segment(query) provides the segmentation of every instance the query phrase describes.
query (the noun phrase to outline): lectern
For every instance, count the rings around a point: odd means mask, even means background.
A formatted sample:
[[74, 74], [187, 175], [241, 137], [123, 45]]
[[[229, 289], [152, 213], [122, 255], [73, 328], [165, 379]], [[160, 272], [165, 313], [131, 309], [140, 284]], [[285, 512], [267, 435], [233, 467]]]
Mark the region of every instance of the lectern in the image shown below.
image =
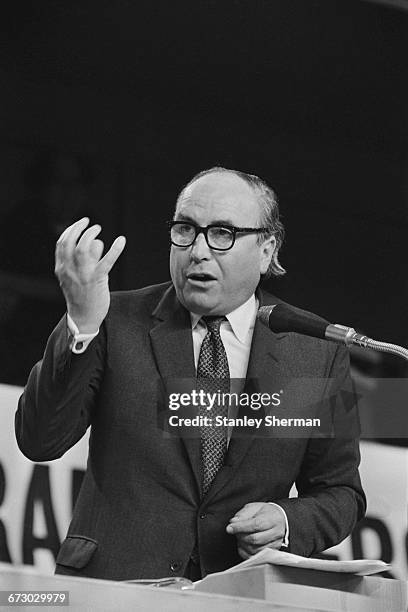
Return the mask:
[[406, 582], [374, 576], [359, 576], [354, 574], [266, 564], [235, 571], [209, 575], [195, 586], [195, 592], [219, 593], [236, 597], [248, 597], [290, 607], [294, 610], [301, 606], [309, 609], [336, 612], [344, 611], [351, 612], [408, 612], [408, 586]]
[[[407, 586], [404, 582], [372, 577], [360, 577], [353, 575], [342, 575], [312, 570], [298, 570], [293, 568], [265, 565], [208, 576], [197, 584], [193, 590], [182, 591], [167, 587], [144, 586], [118, 582], [61, 576], [50, 576], [38, 575], [34, 570], [0, 563], [0, 591], [35, 591], [50, 592], [63, 591], [69, 593], [69, 606], [41, 607], [42, 610], [93, 612], [105, 611], [114, 612], [127, 612], [134, 610], [145, 612], [160, 610], [164, 612], [237, 612], [262, 612], [266, 611], [281, 612], [407, 612]], [[18, 606], [16, 610], [33, 611], [33, 607]], [[2, 609], [13, 610], [8, 605]]]

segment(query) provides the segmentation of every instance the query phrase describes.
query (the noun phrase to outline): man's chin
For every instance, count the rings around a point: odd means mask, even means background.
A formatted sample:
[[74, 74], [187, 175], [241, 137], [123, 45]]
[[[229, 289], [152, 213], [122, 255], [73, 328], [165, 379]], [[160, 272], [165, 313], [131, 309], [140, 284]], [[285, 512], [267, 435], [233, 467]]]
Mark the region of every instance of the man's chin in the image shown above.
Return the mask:
[[206, 294], [199, 294], [194, 292], [182, 296], [178, 296], [180, 301], [187, 310], [196, 314], [204, 316], [205, 315], [209, 315], [218, 314], [217, 309], [220, 309], [220, 304], [215, 300], [213, 296]]

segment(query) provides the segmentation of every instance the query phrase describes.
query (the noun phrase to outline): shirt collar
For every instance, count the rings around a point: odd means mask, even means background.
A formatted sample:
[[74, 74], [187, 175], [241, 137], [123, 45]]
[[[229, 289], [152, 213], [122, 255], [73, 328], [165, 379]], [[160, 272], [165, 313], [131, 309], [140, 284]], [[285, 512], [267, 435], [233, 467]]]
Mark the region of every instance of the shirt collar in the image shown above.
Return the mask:
[[[227, 315], [226, 316], [234, 334], [241, 343], [245, 343], [249, 330], [254, 327], [258, 303], [253, 293], [250, 298], [244, 303]], [[192, 329], [195, 329], [201, 318], [201, 315], [191, 312], [190, 313]]]

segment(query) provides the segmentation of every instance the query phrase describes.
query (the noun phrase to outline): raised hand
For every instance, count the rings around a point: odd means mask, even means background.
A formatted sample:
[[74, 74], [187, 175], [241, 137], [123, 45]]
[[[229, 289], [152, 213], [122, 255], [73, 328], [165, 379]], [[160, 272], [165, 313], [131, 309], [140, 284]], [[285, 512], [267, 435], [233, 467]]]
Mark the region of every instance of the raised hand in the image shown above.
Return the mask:
[[72, 318], [79, 329], [80, 333], [93, 333], [97, 331], [106, 316], [110, 305], [109, 282], [109, 273], [125, 246], [126, 240], [124, 236], [117, 237], [107, 253], [102, 257], [104, 246], [102, 241], [96, 238], [101, 230], [101, 225], [94, 225], [86, 229], [89, 223], [89, 219], [85, 217], [68, 227], [61, 235], [56, 244], [55, 267], [55, 273], [58, 279], [66, 301], [68, 313]]

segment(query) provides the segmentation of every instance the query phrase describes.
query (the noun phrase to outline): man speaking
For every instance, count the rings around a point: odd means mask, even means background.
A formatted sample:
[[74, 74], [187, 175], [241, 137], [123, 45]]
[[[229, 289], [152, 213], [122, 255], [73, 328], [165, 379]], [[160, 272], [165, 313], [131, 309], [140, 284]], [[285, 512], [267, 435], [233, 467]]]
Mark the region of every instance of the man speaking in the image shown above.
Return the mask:
[[[170, 435], [159, 426], [160, 389], [179, 379], [195, 380], [200, 388], [229, 389], [231, 381], [243, 381], [243, 387], [266, 376], [277, 382], [284, 377], [326, 381], [332, 406], [349, 382], [348, 352], [337, 345], [294, 333], [275, 334], [256, 321], [257, 308], [280, 301], [258, 288], [261, 276], [285, 273], [277, 258], [283, 235], [275, 193], [258, 177], [222, 168], [213, 168], [196, 175], [181, 191], [170, 227], [170, 282], [134, 291], [109, 294], [108, 275], [125, 246], [125, 237], [118, 237], [104, 256], [102, 243], [97, 237], [101, 228], [82, 218], [64, 231], [57, 243], [55, 271], [66, 299], [67, 313], [50, 336], [42, 362], [34, 366], [16, 413], [16, 436], [22, 452], [33, 461], [48, 461], [60, 457], [91, 428], [87, 468], [70, 527], [57, 558], [57, 573], [117, 580], [185, 575], [194, 580], [211, 572], [222, 571], [268, 546], [307, 556], [321, 551], [344, 539], [364, 513], [365, 501], [358, 473], [359, 455], [357, 439], [334, 436], [268, 437], [237, 428], [202, 426], [192, 436], [175, 432]], [[298, 497], [288, 497], [293, 482], [297, 485]]]

